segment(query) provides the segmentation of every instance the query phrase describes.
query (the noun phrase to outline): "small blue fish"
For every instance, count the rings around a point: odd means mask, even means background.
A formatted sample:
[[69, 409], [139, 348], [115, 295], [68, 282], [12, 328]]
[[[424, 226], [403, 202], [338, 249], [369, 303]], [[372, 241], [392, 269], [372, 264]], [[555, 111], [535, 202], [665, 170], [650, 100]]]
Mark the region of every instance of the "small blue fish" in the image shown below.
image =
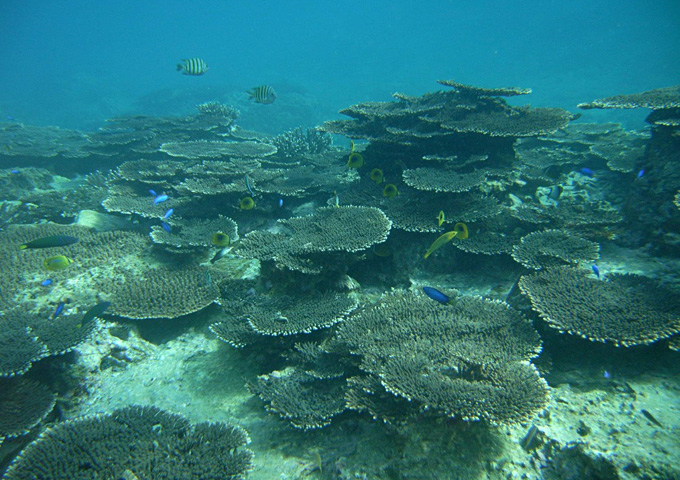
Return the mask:
[[173, 213], [174, 211], [175, 210], [171, 208], [167, 210], [163, 216], [163, 219], [168, 219]]
[[593, 177], [594, 175], [594, 171], [589, 168], [585, 167], [580, 169], [580, 172], [584, 175], [589, 177]]
[[436, 301], [443, 304], [447, 304], [450, 302], [450, 298], [446, 295], [440, 291], [432, 287], [426, 287], [423, 287], [423, 291], [427, 296]]
[[63, 302], [59, 302], [53, 315], [52, 316], [52, 320], [56, 319], [63, 311], [65, 306], [65, 303]]
[[281, 197], [278, 202], [279, 209], [280, 208], [283, 206], [283, 200]]
[[596, 273], [596, 275], [599, 280], [600, 276], [600, 271], [598, 266], [596, 265], [592, 265], [592, 270], [595, 275]]
[[12, 169], [9, 171], [13, 174], [17, 174], [21, 172], [17, 169]]
[[161, 226], [167, 233], [171, 233], [171, 229], [170, 225], [164, 222], [161, 222]]
[[638, 173], [636, 179], [640, 179], [644, 174], [644, 169], [641, 169]]
[[6, 116], [7, 120], [12, 121], [13, 121], [16, 119], [12, 116], [8, 115]]
[[609, 379], [611, 378], [611, 374], [606, 370], [605, 370], [603, 375], [605, 379]]
[[164, 202], [169, 199], [168, 195], [164, 194], [163, 194], [155, 197], [153, 201], [154, 204], [158, 204]]
[[149, 189], [149, 193], [152, 195], [150, 196], [157, 197], [157, 193], [153, 189]]
[[42, 286], [48, 286], [52, 284], [53, 282], [53, 280], [51, 279], [45, 279], [39, 284]]
[[252, 197], [256, 196], [255, 195], [250, 184], [249, 178], [247, 174], [245, 174], [244, 179], [245, 177], [245, 181], [246, 187], [251, 196]]

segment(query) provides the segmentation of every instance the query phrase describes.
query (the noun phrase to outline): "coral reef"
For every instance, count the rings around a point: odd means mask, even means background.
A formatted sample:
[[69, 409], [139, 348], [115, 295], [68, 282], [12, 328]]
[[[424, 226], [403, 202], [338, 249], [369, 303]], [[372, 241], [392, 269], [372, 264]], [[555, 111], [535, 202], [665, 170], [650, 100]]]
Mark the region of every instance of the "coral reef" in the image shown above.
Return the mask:
[[298, 127], [294, 129], [277, 136], [272, 140], [272, 144], [277, 148], [277, 156], [287, 159], [294, 159], [308, 153], [315, 154], [323, 153], [329, 150], [332, 142], [329, 134], [313, 128], [302, 129], [302, 127]]
[[537, 333], [523, 317], [503, 303], [471, 297], [458, 298], [449, 306], [436, 303], [423, 294], [395, 292], [386, 296], [376, 304], [361, 311], [340, 326], [338, 333], [340, 339], [347, 343], [352, 352], [361, 356], [361, 369], [378, 377], [386, 390], [407, 400], [419, 402], [422, 408], [438, 410], [449, 416], [470, 420], [484, 419], [492, 423], [515, 423], [529, 417], [542, 409], [547, 401], [547, 386], [534, 368], [525, 362], [540, 353], [540, 341]]
[[83, 478], [83, 471], [88, 471], [88, 477], [113, 478], [161, 478], [174, 479], [197, 478], [206, 479], [242, 478], [250, 468], [253, 454], [246, 446], [250, 438], [242, 428], [219, 423], [204, 423], [192, 425], [183, 417], [163, 411], [154, 407], [133, 407], [113, 411], [110, 415], [91, 416], [65, 422], [45, 431], [14, 460], [5, 475], [6, 480], [33, 478], [52, 480], [68, 478]]
[[534, 232], [523, 237], [518, 244], [514, 245], [512, 255], [515, 260], [528, 268], [540, 269], [550, 266], [570, 264], [577, 265], [581, 262], [594, 262], [599, 256], [599, 244], [559, 230], [545, 230], [538, 232]]
[[25, 434], [47, 416], [52, 410], [56, 401], [56, 395], [45, 386], [39, 382], [21, 377], [7, 379], [0, 379], [0, 444], [5, 437], [13, 437]]
[[551, 267], [532, 275], [524, 276], [518, 281], [522, 292], [530, 298], [532, 306], [549, 325], [555, 329], [595, 341], [612, 343], [617, 346], [628, 346], [653, 343], [680, 331], [680, 296], [653, 279], [633, 274], [609, 274], [603, 282], [588, 271], [569, 267]]

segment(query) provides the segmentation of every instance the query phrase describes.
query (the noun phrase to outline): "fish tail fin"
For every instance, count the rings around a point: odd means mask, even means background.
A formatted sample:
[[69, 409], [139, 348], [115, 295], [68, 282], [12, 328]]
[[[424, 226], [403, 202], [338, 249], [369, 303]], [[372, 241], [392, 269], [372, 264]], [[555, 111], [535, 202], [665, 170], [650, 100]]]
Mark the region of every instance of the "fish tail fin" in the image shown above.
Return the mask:
[[183, 64], [179, 63], [178, 63], [176, 67], [176, 71], [181, 71], [183, 68]]
[[19, 248], [18, 246], [19, 250], [23, 250], [28, 248], [26, 244], [22, 244], [24, 245], [20, 245]]

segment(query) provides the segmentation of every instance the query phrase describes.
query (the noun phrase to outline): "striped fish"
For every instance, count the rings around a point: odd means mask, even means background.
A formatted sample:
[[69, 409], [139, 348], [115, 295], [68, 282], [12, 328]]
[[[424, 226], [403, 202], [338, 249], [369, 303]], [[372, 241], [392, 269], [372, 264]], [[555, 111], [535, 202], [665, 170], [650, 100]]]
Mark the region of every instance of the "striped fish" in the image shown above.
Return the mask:
[[277, 96], [274, 90], [271, 86], [267, 85], [263, 85], [253, 88], [247, 92], [250, 96], [249, 99], [254, 99], [255, 103], [267, 104], [271, 104], [276, 100]]
[[183, 59], [182, 62], [177, 64], [177, 71], [181, 71], [185, 75], [190, 75], [197, 76], [202, 75], [208, 71], [208, 67], [205, 61], [199, 58], [192, 58], [188, 59]]

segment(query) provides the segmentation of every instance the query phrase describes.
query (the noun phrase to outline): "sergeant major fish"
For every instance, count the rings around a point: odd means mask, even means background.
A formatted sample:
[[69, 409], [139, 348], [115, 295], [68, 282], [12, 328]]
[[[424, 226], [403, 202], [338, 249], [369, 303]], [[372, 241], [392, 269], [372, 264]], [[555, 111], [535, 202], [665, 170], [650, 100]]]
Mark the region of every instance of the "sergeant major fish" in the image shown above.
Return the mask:
[[249, 95], [249, 99], [253, 99], [257, 103], [266, 104], [270, 104], [274, 102], [277, 98], [277, 94], [271, 86], [267, 85], [260, 85], [262, 86], [255, 87], [251, 89], [247, 92]]
[[177, 64], [177, 71], [181, 71], [185, 75], [198, 76], [202, 75], [208, 71], [208, 66], [205, 61], [199, 58], [191, 58], [189, 59], [183, 59], [182, 62]]

